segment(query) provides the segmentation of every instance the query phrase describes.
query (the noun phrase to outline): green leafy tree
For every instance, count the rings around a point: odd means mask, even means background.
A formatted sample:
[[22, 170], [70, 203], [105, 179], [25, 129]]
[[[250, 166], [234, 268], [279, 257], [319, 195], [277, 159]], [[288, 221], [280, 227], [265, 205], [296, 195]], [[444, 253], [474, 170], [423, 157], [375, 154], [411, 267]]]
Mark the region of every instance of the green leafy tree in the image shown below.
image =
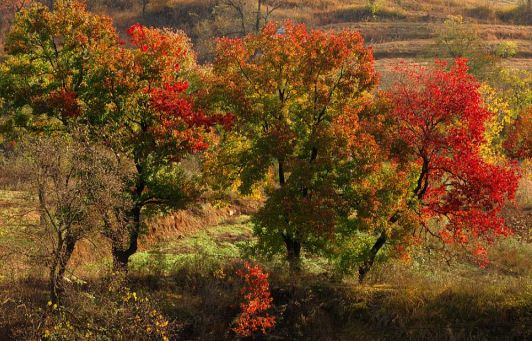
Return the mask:
[[437, 27], [436, 31], [435, 46], [435, 50], [434, 54], [436, 58], [445, 58], [452, 60], [459, 58], [466, 58], [468, 62], [469, 71], [480, 79], [487, 79], [495, 73], [497, 65], [498, 58], [480, 34], [478, 27], [474, 24], [466, 21], [460, 16], [449, 16], [442, 25]]
[[293, 271], [299, 269], [302, 247], [309, 251], [323, 251], [328, 241], [334, 237], [336, 222], [348, 210], [340, 193], [338, 169], [348, 155], [349, 141], [355, 131], [348, 128], [356, 125], [357, 115], [370, 101], [369, 93], [377, 82], [371, 50], [365, 47], [362, 37], [357, 32], [345, 31], [339, 33], [309, 30], [304, 25], [270, 23], [259, 33], [240, 38], [219, 40], [213, 72], [219, 77], [220, 98], [224, 109], [235, 113], [236, 121], [227, 146], [238, 145], [226, 162], [233, 162], [242, 192], [249, 193], [253, 186], [273, 174], [277, 183], [266, 190], [267, 201], [255, 216], [255, 233], [259, 238], [258, 249], [265, 254], [285, 253]]

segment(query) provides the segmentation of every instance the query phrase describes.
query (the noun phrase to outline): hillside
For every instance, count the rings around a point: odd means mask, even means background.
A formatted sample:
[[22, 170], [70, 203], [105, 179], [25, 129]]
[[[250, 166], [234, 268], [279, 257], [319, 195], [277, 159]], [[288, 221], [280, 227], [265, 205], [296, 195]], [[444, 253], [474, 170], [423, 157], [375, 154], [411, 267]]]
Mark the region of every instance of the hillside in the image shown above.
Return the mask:
[[[480, 0], [456, 1], [430, 0], [426, 1], [406, 0], [379, 0], [374, 2], [365, 0], [324, 0], [316, 1], [294, 0], [281, 0], [273, 3], [280, 7], [271, 12], [269, 19], [276, 20], [290, 19], [316, 27], [327, 29], [354, 29], [360, 31], [368, 43], [373, 45], [376, 59], [414, 58], [424, 58], [433, 47], [435, 34], [449, 15], [458, 15], [464, 17], [465, 21], [477, 25], [479, 33], [489, 45], [494, 46], [504, 41], [511, 41], [517, 44], [517, 53], [504, 64], [526, 69], [532, 69], [532, 27], [524, 2], [517, 0], [488, 1]], [[103, 8], [96, 9], [111, 14], [122, 31], [132, 23], [138, 21], [147, 25], [176, 27], [182, 29], [190, 35], [202, 56], [205, 40], [227, 32], [217, 27], [209, 33], [206, 27], [211, 22], [217, 22], [216, 12], [229, 11], [225, 15], [236, 22], [240, 22], [237, 13], [221, 5], [215, 6], [213, 1], [201, 0], [173, 0], [171, 1], [152, 1], [147, 5], [144, 17], [140, 7], [132, 7], [126, 11]], [[255, 8], [244, 6], [248, 31], [253, 29]], [[247, 3], [255, 5], [255, 1], [225, 1], [238, 4]]]
[[[374, 47], [376, 59], [417, 58], [425, 58], [433, 47], [435, 34], [445, 19], [450, 15], [458, 15], [464, 17], [465, 21], [478, 25], [478, 31], [491, 47], [508, 40], [518, 45], [515, 55], [505, 61], [505, 65], [525, 69], [532, 69], [532, 37], [531, 14], [527, 14], [526, 1], [518, 0], [469, 0], [465, 1], [447, 0], [429, 0], [425, 1], [409, 0], [320, 0], [316, 1], [298, 0], [269, 1], [275, 6], [268, 19], [275, 20], [291, 19], [315, 27], [330, 29], [354, 29], [360, 31], [368, 43]], [[115, 1], [93, 0], [87, 2], [93, 11], [111, 16], [119, 30], [125, 34], [125, 30], [135, 22], [157, 27], [172, 27], [184, 30], [193, 40], [201, 60], [209, 60], [212, 41], [217, 36], [235, 33], [234, 25], [242, 26], [242, 20], [248, 31], [252, 31], [255, 24], [256, 0], [153, 0], [145, 1], [123, 0]], [[271, 9], [266, 1], [266, 11]], [[146, 3], [143, 14], [142, 3]]]

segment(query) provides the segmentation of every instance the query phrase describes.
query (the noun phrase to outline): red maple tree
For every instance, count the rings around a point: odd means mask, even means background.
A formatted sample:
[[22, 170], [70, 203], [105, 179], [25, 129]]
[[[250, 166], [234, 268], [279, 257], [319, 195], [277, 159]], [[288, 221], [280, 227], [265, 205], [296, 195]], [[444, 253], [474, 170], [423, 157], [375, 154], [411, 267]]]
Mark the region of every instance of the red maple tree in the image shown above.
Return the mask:
[[[477, 246], [474, 252], [485, 266], [487, 260], [485, 251], [480, 241], [492, 242], [495, 236], [511, 234], [500, 214], [506, 200], [514, 197], [518, 182], [518, 172], [513, 165], [491, 164], [482, 159], [479, 148], [484, 142], [485, 123], [493, 114], [485, 109], [478, 89], [480, 84], [469, 74], [466, 59], [457, 59], [450, 69], [445, 62], [438, 62], [431, 68], [401, 64], [397, 69], [402, 77], [387, 93], [392, 104], [390, 115], [398, 129], [392, 137], [397, 148], [394, 157], [407, 169], [416, 174], [408, 207], [416, 212], [423, 228], [441, 237], [445, 243], [457, 242], [463, 244], [472, 243]], [[439, 231], [429, 225], [429, 221], [438, 221]]]

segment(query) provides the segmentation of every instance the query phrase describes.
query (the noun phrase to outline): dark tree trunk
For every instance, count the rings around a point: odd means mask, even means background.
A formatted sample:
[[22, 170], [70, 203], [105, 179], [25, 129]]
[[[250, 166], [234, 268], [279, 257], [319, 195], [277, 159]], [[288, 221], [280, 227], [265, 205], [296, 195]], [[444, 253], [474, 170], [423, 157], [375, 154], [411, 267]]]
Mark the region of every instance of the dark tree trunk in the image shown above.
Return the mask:
[[50, 281], [49, 285], [50, 293], [50, 299], [53, 304], [58, 303], [64, 291], [64, 276], [68, 262], [71, 257], [75, 247], [77, 240], [73, 236], [69, 234], [65, 238], [64, 242], [61, 242], [53, 260], [50, 269]]
[[376, 256], [379, 251], [384, 245], [387, 240], [386, 233], [383, 231], [371, 249], [367, 257], [362, 266], [359, 267], [359, 281], [361, 284], [364, 280], [367, 274], [370, 270], [375, 260]]
[[128, 237], [129, 238], [127, 247], [124, 249], [120, 243], [114, 240], [112, 244], [113, 268], [113, 272], [128, 273], [128, 266], [129, 258], [137, 251], [138, 247], [138, 240], [140, 229], [141, 207], [137, 205], [131, 210], [132, 223], [131, 230]]
[[257, 0], [257, 8], [256, 19], [255, 28], [255, 32], [258, 33], [260, 32], [260, 24], [261, 14], [262, 0]]
[[528, 0], [527, 3], [527, 23], [529, 24], [532, 19], [532, 0]]
[[290, 272], [292, 273], [296, 273], [300, 272], [301, 268], [301, 262], [300, 258], [301, 252], [301, 243], [297, 239], [284, 236], [284, 239], [287, 251], [287, 259], [289, 264]]
[[[299, 272], [301, 268], [300, 265], [301, 245], [300, 241], [295, 238], [284, 235], [283, 234], [283, 238], [286, 246], [287, 254], [287, 260], [289, 264], [290, 272], [295, 273]], [[284, 161], [279, 161], [278, 169], [279, 175], [279, 183], [282, 188], [285, 184]], [[288, 220], [285, 216], [286, 223], [288, 226]]]
[[[381, 248], [383, 247], [386, 242], [388, 238], [385, 231], [382, 231], [380, 236], [378, 238], [375, 243], [372, 247], [366, 259], [363, 264], [359, 268], [359, 281], [361, 284], [372, 267], [376, 257]], [[400, 212], [396, 212], [389, 220], [390, 223], [395, 223], [399, 220], [400, 216]]]
[[44, 229], [46, 226], [46, 198], [44, 186], [45, 185], [39, 184], [38, 194], [39, 202], [39, 211], [40, 223], [40, 227]]
[[285, 179], [284, 166], [284, 162], [280, 160], [278, 162], [279, 183], [281, 187], [285, 185]]
[[149, 2], [149, 0], [142, 0], [142, 18], [146, 18], [145, 17], [146, 8]]
[[[417, 183], [416, 187], [413, 192], [413, 194], [418, 200], [422, 200], [429, 186], [430, 166], [430, 159], [427, 155], [423, 149], [421, 155], [423, 162], [422, 167]], [[363, 282], [367, 274], [370, 270], [374, 262], [376, 256], [380, 249], [383, 247], [387, 240], [386, 232], [383, 231], [371, 249], [367, 257], [362, 266], [359, 267], [359, 280], [361, 284]], [[396, 212], [389, 220], [390, 223], [395, 223], [399, 220], [401, 212]]]
[[136, 185], [132, 193], [133, 198], [135, 203], [129, 215], [130, 229], [128, 239], [128, 244], [125, 249], [120, 241], [120, 236], [114, 236], [112, 243], [113, 271], [118, 271], [124, 273], [128, 273], [128, 264], [129, 258], [138, 250], [138, 240], [141, 224], [141, 211], [143, 206], [142, 195], [146, 185], [143, 178], [143, 168], [140, 162], [136, 162], [137, 176], [138, 176]]

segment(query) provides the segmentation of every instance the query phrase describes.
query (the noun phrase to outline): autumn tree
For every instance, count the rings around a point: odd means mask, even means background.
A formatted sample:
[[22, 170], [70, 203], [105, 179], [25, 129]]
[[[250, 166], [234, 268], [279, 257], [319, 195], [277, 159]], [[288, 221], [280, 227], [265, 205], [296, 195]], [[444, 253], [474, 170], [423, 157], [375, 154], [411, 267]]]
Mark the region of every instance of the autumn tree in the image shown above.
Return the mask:
[[[78, 242], [82, 239], [90, 238], [97, 234], [103, 226], [103, 219], [98, 213], [103, 207], [126, 205], [128, 198], [124, 194], [123, 174], [126, 170], [113, 153], [102, 145], [90, 144], [80, 138], [86, 134], [77, 128], [78, 132], [76, 139], [72, 139], [70, 135], [61, 133], [31, 135], [22, 140], [8, 156], [7, 161], [2, 170], [9, 170], [8, 177], [19, 179], [17, 189], [23, 189], [27, 194], [27, 208], [20, 211], [15, 210], [2, 220], [8, 230], [10, 240], [24, 240], [24, 250], [18, 249], [17, 243], [4, 246], [8, 253], [18, 257], [28, 257], [33, 262], [45, 265], [49, 272], [49, 287], [50, 299], [54, 303], [61, 299], [64, 291], [64, 279], [69, 261]], [[40, 212], [41, 219], [32, 219], [32, 213]], [[23, 168], [10, 168], [14, 163], [23, 164]]]
[[[44, 126], [49, 118], [54, 118], [64, 123], [76, 117], [94, 117], [105, 109], [93, 100], [98, 97], [93, 87], [85, 81], [95, 54], [104, 53], [107, 48], [117, 44], [118, 38], [109, 18], [93, 15], [87, 12], [80, 2], [63, 1], [58, 3], [55, 11], [51, 12], [43, 5], [35, 3], [20, 12], [6, 38], [6, 46], [7, 58], [1, 66], [0, 90], [4, 101], [4, 109], [20, 117], [15, 121], [29, 129]], [[21, 117], [23, 111], [30, 113], [31, 119]]]
[[65, 130], [69, 122], [84, 114], [85, 119], [103, 111], [104, 107], [98, 106], [94, 100], [94, 90], [85, 80], [91, 59], [99, 50], [117, 43], [117, 37], [108, 18], [90, 15], [79, 2], [62, 1], [57, 4], [56, 11], [50, 12], [47, 7], [39, 3], [33, 3], [19, 12], [6, 38], [6, 59], [0, 66], [0, 94], [2, 109], [6, 114], [2, 121], [3, 131], [14, 139], [22, 137], [32, 132], [60, 130]]
[[[113, 109], [106, 132], [113, 149], [128, 156], [135, 165], [136, 175], [131, 187], [132, 206], [129, 212], [111, 211], [108, 216], [108, 235], [113, 243], [113, 255], [116, 269], [127, 269], [128, 258], [136, 252], [142, 225], [142, 210], [149, 209], [182, 208], [199, 194], [200, 186], [193, 176], [185, 171], [178, 163], [188, 155], [203, 151], [208, 147], [208, 136], [215, 125], [226, 127], [231, 125], [231, 116], [220, 113], [209, 114], [196, 105], [193, 94], [199, 90], [193, 81], [202, 77], [187, 37], [181, 32], [148, 28], [136, 24], [128, 29], [132, 50], [120, 47], [98, 60], [98, 70], [95, 74], [94, 82], [103, 84], [106, 93], [104, 101], [112, 103]], [[119, 232], [124, 231], [123, 224], [128, 232], [125, 237]]]
[[341, 131], [343, 122], [348, 121], [367, 103], [368, 93], [376, 83], [372, 52], [366, 47], [360, 34], [352, 31], [330, 32], [308, 29], [303, 25], [285, 24], [270, 23], [258, 34], [251, 34], [243, 38], [225, 38], [218, 41], [214, 72], [219, 77], [221, 106], [236, 115], [234, 130], [225, 142], [238, 141], [239, 146], [224, 163], [233, 163], [242, 193], [249, 193], [252, 187], [274, 171], [276, 185], [266, 191], [267, 200], [255, 217], [255, 233], [259, 238], [258, 248], [268, 254], [284, 252], [293, 271], [299, 268], [302, 247], [310, 251], [318, 251], [333, 236], [338, 215], [345, 213], [336, 183], [336, 168], [342, 162], [347, 144]]
[[518, 176], [516, 169], [508, 164], [489, 164], [481, 157], [480, 148], [484, 141], [485, 122], [494, 114], [485, 109], [479, 91], [479, 83], [468, 73], [467, 60], [457, 59], [449, 71], [445, 62], [438, 62], [432, 67], [401, 65], [398, 70], [402, 77], [387, 94], [391, 105], [389, 117], [394, 123], [396, 133], [390, 135], [390, 158], [395, 165], [400, 178], [408, 179], [407, 187], [410, 193], [402, 209], [388, 217], [389, 224], [382, 229], [366, 260], [358, 270], [362, 281], [370, 269], [377, 253], [388, 240], [394, 229], [408, 228], [412, 232], [423, 230], [439, 238], [445, 243], [458, 243], [466, 246], [471, 245], [474, 253], [479, 256], [482, 263], [487, 262], [484, 243], [490, 243], [498, 236], [505, 236], [511, 233], [500, 213], [507, 199], [512, 199], [517, 188]]
[[245, 337], [252, 337], [257, 333], [267, 334], [275, 325], [275, 317], [268, 314], [268, 310], [271, 309], [273, 300], [271, 296], [267, 273], [265, 273], [261, 267], [257, 265], [252, 265], [246, 262], [243, 269], [237, 271], [237, 275], [243, 280], [244, 284], [240, 292], [244, 301], [240, 304], [241, 312], [237, 320], [236, 325], [233, 330], [238, 336]]
[[12, 114], [9, 124], [16, 129], [21, 128], [25, 131], [48, 130], [68, 130], [69, 122], [76, 122], [90, 127], [94, 141], [102, 141], [117, 154], [129, 158], [136, 170], [128, 190], [132, 203], [130, 208], [112, 207], [103, 213], [107, 226], [104, 232], [112, 241], [115, 269], [127, 269], [128, 258], [137, 251], [137, 242], [142, 226], [141, 212], [146, 208], [179, 208], [199, 193], [192, 177], [179, 166], [179, 161], [186, 155], [204, 150], [207, 146], [207, 136], [211, 127], [220, 123], [228, 125], [231, 117], [220, 114], [215, 117], [196, 107], [191, 93], [198, 90], [197, 81], [201, 76], [188, 39], [183, 33], [166, 30], [149, 29], [137, 24], [128, 29], [131, 48], [118, 38], [109, 18], [89, 13], [81, 2], [73, 1], [57, 1], [54, 12], [36, 3], [19, 14], [7, 40], [8, 59], [0, 66], [0, 92], [4, 98], [4, 109]]

